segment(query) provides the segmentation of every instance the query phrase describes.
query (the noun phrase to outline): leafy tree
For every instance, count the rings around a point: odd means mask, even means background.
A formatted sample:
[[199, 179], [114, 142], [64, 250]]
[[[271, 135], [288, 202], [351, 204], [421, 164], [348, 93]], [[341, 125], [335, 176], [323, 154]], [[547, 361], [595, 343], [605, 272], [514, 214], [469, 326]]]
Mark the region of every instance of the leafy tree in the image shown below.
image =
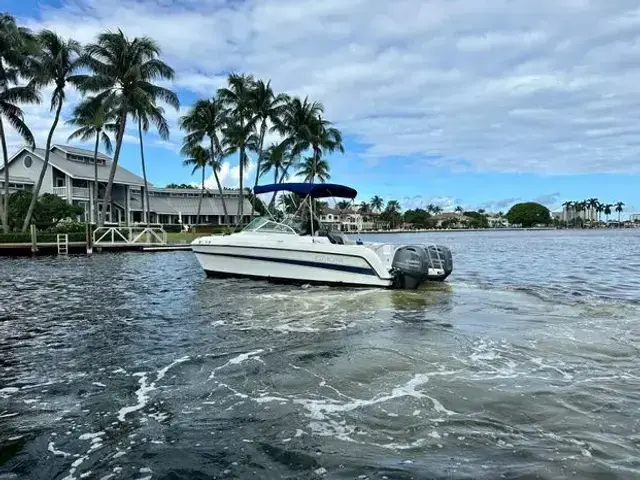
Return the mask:
[[[84, 213], [84, 208], [70, 204], [60, 197], [56, 195], [46, 193], [37, 200], [33, 215], [33, 218], [37, 224], [44, 228], [54, 227], [63, 219], [76, 217]], [[11, 230], [18, 230], [21, 226], [26, 215], [30, 207], [34, 194], [30, 191], [19, 191], [10, 195], [9, 200], [9, 225]]]
[[548, 208], [538, 203], [532, 202], [514, 204], [506, 215], [507, 220], [512, 224], [519, 224], [525, 227], [531, 227], [538, 224], [549, 224], [551, 220], [550, 212]]
[[35, 141], [32, 133], [24, 121], [24, 113], [18, 105], [40, 103], [40, 96], [31, 84], [24, 86], [17, 85], [20, 77], [26, 67], [29, 53], [33, 53], [34, 39], [29, 30], [18, 26], [12, 16], [2, 13], [0, 17], [0, 140], [4, 162], [4, 193], [1, 208], [2, 214], [0, 218], [5, 233], [9, 232], [9, 173], [8, 164], [9, 158], [6, 140], [6, 135], [3, 118], [12, 126], [29, 146], [34, 147]]
[[417, 209], [405, 211], [403, 216], [405, 222], [413, 225], [419, 228], [432, 228], [435, 222], [432, 219], [430, 213], [423, 209], [417, 208]]
[[472, 228], [488, 228], [489, 224], [488, 218], [479, 211], [478, 212], [474, 211], [467, 211], [463, 213], [464, 216], [472, 219], [469, 225]]

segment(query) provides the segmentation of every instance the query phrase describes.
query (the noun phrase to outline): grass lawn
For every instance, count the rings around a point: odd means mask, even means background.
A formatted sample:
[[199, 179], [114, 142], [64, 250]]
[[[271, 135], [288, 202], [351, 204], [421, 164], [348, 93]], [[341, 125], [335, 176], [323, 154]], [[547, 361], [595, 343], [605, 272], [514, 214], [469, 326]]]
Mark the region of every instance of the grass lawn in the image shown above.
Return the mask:
[[170, 232], [172, 233], [167, 233], [167, 243], [172, 244], [188, 244], [192, 242], [196, 238], [203, 236], [210, 235], [206, 233], [198, 233], [182, 232], [176, 233]]

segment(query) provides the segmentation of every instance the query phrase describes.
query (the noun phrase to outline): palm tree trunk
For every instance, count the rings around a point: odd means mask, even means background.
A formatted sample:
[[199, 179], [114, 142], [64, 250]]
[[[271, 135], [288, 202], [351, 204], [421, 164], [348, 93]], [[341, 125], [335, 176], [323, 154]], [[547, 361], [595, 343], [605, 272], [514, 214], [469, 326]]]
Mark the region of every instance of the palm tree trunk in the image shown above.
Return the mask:
[[111, 201], [112, 189], [115, 175], [119, 158], [125, 128], [127, 113], [124, 109], [120, 114], [118, 131], [116, 137], [116, 146], [109, 177], [102, 205], [102, 211], [99, 220], [98, 226], [100, 227], [104, 226], [107, 206], [109, 206]]
[[45, 149], [45, 156], [44, 163], [36, 184], [34, 187], [33, 194], [30, 205], [24, 220], [22, 228], [22, 232], [26, 232], [27, 229], [31, 221], [38, 199], [39, 192], [43, 182], [49, 163], [50, 151], [53, 134], [58, 124], [63, 102], [59, 99], [53, 123], [48, 134]]
[[313, 155], [312, 166], [312, 172], [311, 183], [315, 183], [315, 178], [317, 171], [317, 170], [318, 150], [314, 147], [313, 151], [314, 151]]
[[96, 131], [96, 138], [94, 150], [94, 155], [93, 159], [94, 163], [94, 193], [93, 218], [97, 225], [98, 217], [98, 205], [99, 197], [98, 193], [99, 189], [98, 176], [98, 169], [97, 158], [99, 146], [99, 142], [101, 130]]
[[146, 167], [144, 153], [143, 142], [142, 129], [142, 125], [140, 116], [138, 116], [138, 122], [139, 140], [141, 160], [142, 169], [144, 185], [145, 207], [144, 205], [145, 211], [144, 212], [146, 227], [149, 228], [150, 226], [150, 211], [148, 189], [147, 179], [146, 172]]
[[244, 162], [245, 160], [245, 148], [243, 144], [240, 149], [239, 179], [239, 191], [240, 189], [239, 201], [237, 211], [236, 226], [242, 225], [243, 205], [244, 196], [243, 187]]
[[201, 191], [197, 210], [196, 221], [196, 225], [200, 224], [200, 220], [201, 208], [205, 190], [205, 175], [206, 165], [202, 165], [202, 174]]
[[264, 139], [266, 132], [266, 119], [262, 123], [260, 131], [258, 151], [258, 157], [256, 169], [256, 174], [253, 191], [253, 197], [251, 213], [252, 218], [255, 210], [255, 204], [257, 200], [255, 194], [255, 189], [258, 184], [260, 173], [260, 169], [262, 160]]
[[8, 215], [9, 205], [9, 179], [8, 158], [7, 145], [2, 122], [2, 118], [0, 116], [0, 140], [2, 144], [2, 150], [4, 161], [4, 191], [3, 200], [0, 204], [2, 208], [2, 215], [1, 222], [4, 233], [9, 233]]
[[[222, 203], [224, 215], [224, 222], [227, 226], [229, 218], [225, 199], [223, 189], [218, 176], [217, 171], [214, 165], [213, 171], [216, 182]], [[221, 152], [221, 147], [218, 139], [215, 135], [210, 138], [211, 157], [212, 163], [216, 161], [216, 154], [215, 147]]]

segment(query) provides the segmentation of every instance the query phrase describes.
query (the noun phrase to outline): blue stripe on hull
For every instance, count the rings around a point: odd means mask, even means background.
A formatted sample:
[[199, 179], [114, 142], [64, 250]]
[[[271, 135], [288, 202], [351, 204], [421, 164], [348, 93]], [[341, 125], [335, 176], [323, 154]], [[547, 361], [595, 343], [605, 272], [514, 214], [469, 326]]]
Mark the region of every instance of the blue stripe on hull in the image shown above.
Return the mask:
[[339, 271], [379, 277], [372, 267], [357, 267], [345, 265], [338, 265], [334, 264], [310, 261], [292, 259], [276, 258], [267, 258], [258, 256], [239, 254], [205, 252], [202, 251], [192, 250], [197, 254], [247, 259], [276, 263], [288, 264]]

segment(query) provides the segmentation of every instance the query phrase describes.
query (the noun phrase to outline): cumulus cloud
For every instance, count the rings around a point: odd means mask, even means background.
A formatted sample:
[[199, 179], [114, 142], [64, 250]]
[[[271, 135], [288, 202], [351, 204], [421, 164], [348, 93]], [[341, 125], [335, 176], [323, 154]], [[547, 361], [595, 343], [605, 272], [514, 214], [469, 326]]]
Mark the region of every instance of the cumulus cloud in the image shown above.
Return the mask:
[[[52, 6], [41, 6], [38, 17], [19, 19], [35, 29], [46, 27], [88, 43], [100, 29], [121, 27], [129, 36], [148, 35], [160, 41], [166, 60], [178, 71], [174, 87], [198, 96], [211, 95], [230, 71], [249, 72], [271, 81], [276, 89], [324, 101], [328, 117], [365, 147], [361, 157], [373, 166], [392, 156], [427, 169], [434, 163], [456, 171], [527, 172], [565, 174], [585, 172], [640, 173], [640, 127], [635, 116], [640, 106], [640, 68], [636, 65], [640, 52], [640, 12], [636, 1], [590, 2], [583, 0], [535, 0], [479, 2], [475, 0], [400, 0], [390, 3], [386, 0], [248, 0], [241, 2], [221, 0], [184, 0], [178, 3], [153, 0], [65, 0]], [[49, 122], [46, 108], [40, 107], [41, 118], [35, 120], [38, 139], [43, 139], [45, 127]]]
[[557, 206], [560, 202], [559, 203], [560, 197], [560, 192], [553, 192], [555, 193], [545, 194], [541, 195], [532, 200], [548, 207], [553, 207]]

